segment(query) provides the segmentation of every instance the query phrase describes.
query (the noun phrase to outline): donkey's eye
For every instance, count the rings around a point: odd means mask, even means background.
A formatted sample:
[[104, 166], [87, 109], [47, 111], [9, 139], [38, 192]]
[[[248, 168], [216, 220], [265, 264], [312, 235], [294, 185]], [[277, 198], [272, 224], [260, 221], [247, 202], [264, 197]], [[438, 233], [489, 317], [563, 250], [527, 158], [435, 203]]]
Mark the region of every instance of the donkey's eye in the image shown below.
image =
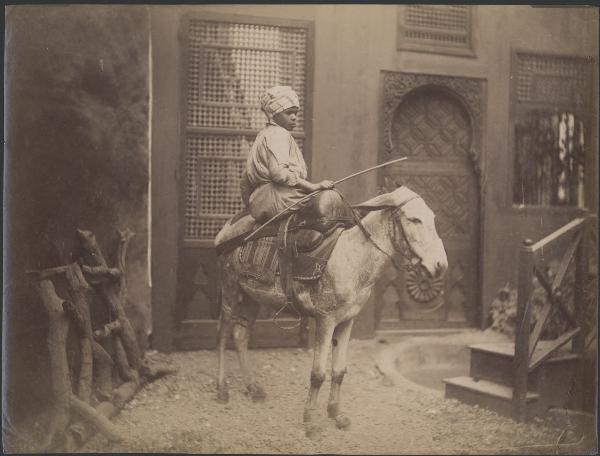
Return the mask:
[[422, 223], [420, 219], [416, 218], [409, 218], [408, 220], [412, 223], [419, 224], [417, 223]]

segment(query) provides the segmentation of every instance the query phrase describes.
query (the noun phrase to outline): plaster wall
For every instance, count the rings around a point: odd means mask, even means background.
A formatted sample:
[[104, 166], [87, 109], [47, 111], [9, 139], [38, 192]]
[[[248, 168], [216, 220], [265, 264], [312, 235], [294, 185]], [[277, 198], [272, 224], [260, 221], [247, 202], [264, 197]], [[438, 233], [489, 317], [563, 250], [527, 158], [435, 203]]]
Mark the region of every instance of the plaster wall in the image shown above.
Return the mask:
[[[314, 64], [311, 168], [313, 179], [337, 179], [378, 163], [381, 94], [381, 70], [423, 73], [480, 78], [487, 81], [482, 150], [478, 151], [483, 172], [481, 200], [482, 204], [481, 299], [483, 317], [498, 288], [508, 281], [516, 282], [516, 260], [520, 242], [525, 238], [539, 239], [574, 217], [574, 211], [566, 209], [531, 210], [513, 208], [508, 200], [509, 174], [512, 169], [512, 146], [509, 142], [510, 82], [511, 53], [513, 49], [578, 56], [597, 56], [598, 10], [591, 8], [547, 8], [487, 5], [475, 7], [474, 38], [475, 57], [461, 57], [396, 50], [397, 5], [205, 5], [197, 6], [151, 8], [155, 66], [157, 78], [155, 85], [155, 125], [161, 124], [160, 138], [154, 139], [153, 157], [159, 162], [168, 185], [154, 186], [156, 192], [172, 189], [157, 202], [158, 211], [167, 210], [170, 218], [177, 201], [174, 178], [177, 161], [170, 158], [179, 151], [177, 119], [179, 98], [176, 73], [182, 64], [178, 61], [177, 32], [182, 14], [189, 12], [210, 12], [308, 20], [314, 23]], [[370, 173], [339, 186], [350, 202], [357, 202], [374, 195], [377, 189], [377, 173]], [[174, 299], [173, 271], [169, 268], [153, 289], [162, 296], [154, 308]], [[590, 153], [588, 196], [589, 207], [596, 208], [597, 152]], [[177, 235], [163, 226], [157, 236], [163, 245], [152, 245], [172, 259]], [[356, 327], [359, 333], [372, 333], [372, 312], [365, 308]], [[592, 136], [594, 144], [597, 134], [594, 130]]]
[[[598, 10], [590, 8], [533, 8], [529, 6], [477, 6], [475, 14], [475, 58], [458, 57], [396, 50], [396, 5], [391, 5], [317, 6], [315, 20], [316, 38], [313, 166], [315, 178], [340, 177], [360, 169], [376, 164], [379, 122], [378, 111], [381, 101], [379, 73], [384, 70], [482, 78], [487, 81], [487, 96], [482, 150], [478, 151], [483, 171], [482, 200], [482, 234], [483, 238], [481, 302], [484, 316], [497, 290], [508, 281], [516, 285], [516, 260], [520, 243], [524, 238], [539, 239], [575, 217], [577, 210], [513, 208], [509, 200], [510, 180], [513, 164], [512, 146], [509, 142], [511, 55], [513, 49], [544, 53], [581, 56], [596, 56], [598, 52]], [[350, 199], [357, 201], [376, 191], [376, 174], [369, 174], [341, 188]], [[586, 196], [589, 208], [595, 210], [597, 203], [597, 149], [589, 154]], [[597, 132], [591, 131], [592, 145], [596, 142]]]
[[[482, 222], [483, 248], [481, 264], [483, 271], [482, 295], [483, 315], [498, 289], [508, 281], [516, 285], [516, 260], [520, 243], [524, 238], [539, 239], [573, 218], [578, 211], [566, 209], [514, 209], [508, 198], [510, 174], [513, 166], [512, 144], [508, 143], [509, 131], [511, 53], [513, 49], [544, 53], [583, 56], [596, 56], [598, 52], [598, 10], [590, 8], [533, 8], [529, 6], [477, 6], [475, 16], [475, 58], [458, 57], [396, 50], [396, 5], [391, 5], [319, 6], [316, 11], [315, 111], [313, 167], [316, 178], [344, 176], [355, 170], [376, 164], [379, 124], [378, 111], [381, 100], [379, 72], [385, 70], [481, 78], [487, 80], [487, 97], [482, 151], [478, 151], [483, 170], [482, 201]], [[343, 188], [344, 192], [355, 202], [376, 190], [376, 174], [369, 174]], [[596, 209], [597, 204], [597, 153], [589, 153], [587, 192], [588, 208]], [[597, 134], [594, 130], [591, 136], [594, 144]]]

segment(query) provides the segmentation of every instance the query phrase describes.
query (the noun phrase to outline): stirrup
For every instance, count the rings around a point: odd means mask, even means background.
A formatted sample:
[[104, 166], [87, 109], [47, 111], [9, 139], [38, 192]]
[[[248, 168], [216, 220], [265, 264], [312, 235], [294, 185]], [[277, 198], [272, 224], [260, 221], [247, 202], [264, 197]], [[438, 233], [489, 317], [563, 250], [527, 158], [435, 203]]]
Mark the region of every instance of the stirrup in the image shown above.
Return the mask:
[[[285, 304], [278, 310], [272, 318], [273, 322], [275, 323], [278, 328], [285, 330], [292, 330], [297, 328], [301, 325], [302, 317], [292, 302], [288, 300], [286, 300]], [[286, 327], [282, 326], [277, 323], [277, 318], [281, 312], [287, 308], [288, 306], [295, 312], [298, 318], [293, 326]]]

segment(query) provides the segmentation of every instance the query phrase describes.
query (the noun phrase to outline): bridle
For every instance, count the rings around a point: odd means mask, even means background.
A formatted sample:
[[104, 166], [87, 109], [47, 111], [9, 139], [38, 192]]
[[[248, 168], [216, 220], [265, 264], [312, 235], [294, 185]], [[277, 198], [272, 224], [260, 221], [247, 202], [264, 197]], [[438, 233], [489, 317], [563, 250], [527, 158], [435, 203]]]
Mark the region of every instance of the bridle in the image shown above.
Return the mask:
[[400, 223], [400, 228], [401, 236], [399, 240], [396, 234], [395, 221], [398, 213], [404, 205], [411, 201], [421, 197], [416, 195], [401, 203], [399, 206], [392, 208], [388, 226], [388, 234], [391, 240], [394, 251], [391, 254], [385, 251], [373, 238], [366, 228], [360, 223], [361, 229], [367, 239], [374, 247], [385, 255], [391, 262], [395, 269], [399, 271], [401, 267], [394, 258], [395, 255], [400, 254], [403, 260], [402, 267], [408, 271], [416, 268], [420, 262], [419, 258], [414, 252], [410, 246], [403, 228]]

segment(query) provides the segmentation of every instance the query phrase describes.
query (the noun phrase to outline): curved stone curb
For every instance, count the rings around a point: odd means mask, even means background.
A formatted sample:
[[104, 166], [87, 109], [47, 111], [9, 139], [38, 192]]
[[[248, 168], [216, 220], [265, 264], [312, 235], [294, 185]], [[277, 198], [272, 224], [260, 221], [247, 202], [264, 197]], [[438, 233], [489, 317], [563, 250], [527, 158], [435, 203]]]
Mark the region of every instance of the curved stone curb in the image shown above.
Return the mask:
[[395, 366], [395, 361], [397, 357], [398, 347], [404, 345], [404, 343], [400, 343], [390, 347], [386, 347], [378, 352], [375, 357], [375, 362], [377, 367], [385, 377], [385, 378], [391, 385], [389, 386], [400, 386], [432, 396], [437, 397], [444, 397], [444, 392], [436, 390], [419, 385], [411, 381], [398, 372]]
[[376, 365], [385, 377], [386, 381], [394, 385], [398, 385], [436, 397], [444, 397], [444, 392], [424, 386], [418, 384], [404, 376], [397, 366], [397, 360], [402, 358], [402, 352], [406, 353], [406, 360], [408, 369], [434, 365], [444, 366], [449, 363], [441, 361], [438, 365], [434, 361], [441, 354], [417, 352], [423, 347], [431, 346], [432, 350], [436, 347], [465, 347], [472, 344], [490, 342], [505, 342], [510, 340], [505, 336], [491, 331], [482, 331], [469, 329], [459, 333], [440, 336], [417, 336], [409, 337], [392, 345], [382, 348], [375, 356]]

